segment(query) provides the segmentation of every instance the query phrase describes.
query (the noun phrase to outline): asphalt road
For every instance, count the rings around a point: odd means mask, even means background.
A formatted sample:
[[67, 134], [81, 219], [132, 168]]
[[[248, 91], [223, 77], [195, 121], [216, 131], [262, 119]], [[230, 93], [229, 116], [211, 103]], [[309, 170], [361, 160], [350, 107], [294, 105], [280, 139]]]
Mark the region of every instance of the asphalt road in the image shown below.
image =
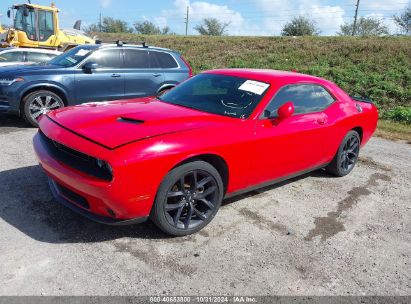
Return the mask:
[[55, 202], [48, 188], [45, 176], [37, 164], [30, 142], [36, 129], [27, 128], [17, 119], [0, 116], [0, 295], [274, 295], [411, 295], [411, 144], [403, 142], [393, 142], [374, 137], [362, 151], [360, 163], [348, 177], [334, 178], [320, 170], [278, 185], [250, 193], [225, 202], [213, 222], [197, 235], [180, 238], [169, 238], [161, 233], [150, 223], [125, 227], [112, 227], [96, 224], [73, 213]]

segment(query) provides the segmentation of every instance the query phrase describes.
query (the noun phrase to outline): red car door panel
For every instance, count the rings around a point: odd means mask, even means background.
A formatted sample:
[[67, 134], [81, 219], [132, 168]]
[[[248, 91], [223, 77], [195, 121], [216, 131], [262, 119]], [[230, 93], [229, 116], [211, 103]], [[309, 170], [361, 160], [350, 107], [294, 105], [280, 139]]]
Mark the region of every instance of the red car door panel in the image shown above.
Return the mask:
[[335, 100], [323, 87], [312, 84], [297, 84], [285, 86], [281, 88], [267, 107], [270, 112], [276, 111], [285, 102], [293, 102], [296, 113], [292, 116], [283, 120], [276, 118], [259, 120], [256, 124], [255, 157], [256, 183], [266, 182], [294, 174], [320, 166], [326, 163], [334, 148], [327, 140], [333, 134], [333, 127], [330, 123], [326, 110]]
[[325, 114], [321, 112], [293, 116], [283, 121], [263, 119], [257, 122], [256, 129], [255, 152], [255, 159], [254, 170], [256, 170], [256, 183], [260, 183], [270, 181], [318, 166], [324, 163], [325, 159], [322, 151], [327, 148], [327, 141], [325, 140], [327, 131], [326, 124], [327, 118]]

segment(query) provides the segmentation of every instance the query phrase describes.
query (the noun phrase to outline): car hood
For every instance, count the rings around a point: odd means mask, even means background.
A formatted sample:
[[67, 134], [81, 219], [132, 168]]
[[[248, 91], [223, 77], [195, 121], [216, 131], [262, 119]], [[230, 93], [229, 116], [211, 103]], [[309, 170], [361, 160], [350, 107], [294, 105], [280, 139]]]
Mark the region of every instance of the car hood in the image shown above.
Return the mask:
[[56, 123], [62, 127], [103, 146], [110, 149], [114, 149], [127, 144], [133, 142], [158, 136], [211, 126], [220, 124], [233, 118], [228, 118], [162, 102], [152, 98], [141, 98], [143, 99], [126, 100], [111, 102], [88, 103], [77, 106], [65, 108], [48, 113], [47, 116]]
[[44, 65], [38, 64], [29, 64], [29, 65], [22, 63], [17, 64], [19, 65], [13, 65], [1, 66], [0, 69], [0, 75], [11, 74], [15, 75], [16, 74], [23, 75], [21, 74], [29, 73], [33, 71], [44, 70], [52, 70], [59, 69], [63, 68], [63, 67], [55, 65], [43, 64]]

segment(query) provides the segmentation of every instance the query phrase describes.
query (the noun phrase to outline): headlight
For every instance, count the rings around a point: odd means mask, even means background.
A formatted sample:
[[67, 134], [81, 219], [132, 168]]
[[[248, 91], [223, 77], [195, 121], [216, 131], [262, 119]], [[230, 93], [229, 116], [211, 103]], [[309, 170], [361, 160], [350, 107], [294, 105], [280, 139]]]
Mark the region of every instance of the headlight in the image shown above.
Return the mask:
[[96, 158], [95, 161], [97, 167], [107, 173], [111, 176], [113, 175], [113, 171], [112, 168], [109, 163], [103, 160]]
[[23, 82], [24, 80], [24, 78], [18, 77], [16, 78], [11, 79], [5, 78], [1, 78], [0, 81], [0, 85], [5, 86], [9, 86], [16, 82]]

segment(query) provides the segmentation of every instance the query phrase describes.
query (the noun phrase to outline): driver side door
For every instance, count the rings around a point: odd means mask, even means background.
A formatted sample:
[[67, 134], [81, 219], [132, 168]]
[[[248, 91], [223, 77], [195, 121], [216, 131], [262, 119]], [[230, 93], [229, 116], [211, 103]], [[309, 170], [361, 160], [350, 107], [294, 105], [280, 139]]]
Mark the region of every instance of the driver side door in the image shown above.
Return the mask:
[[285, 103], [290, 101], [294, 104], [295, 110], [293, 115], [283, 120], [277, 118], [269, 119], [265, 117], [261, 117], [256, 123], [256, 140], [255, 163], [254, 167], [260, 180], [256, 183], [268, 182], [308, 171], [324, 164], [328, 155], [327, 137], [332, 136], [326, 112], [324, 110], [330, 106], [335, 100], [333, 96], [322, 86], [315, 84], [296, 84], [281, 87], [267, 107], [270, 112], [275, 111]]
[[97, 63], [98, 67], [90, 73], [85, 71], [81, 66], [75, 72], [75, 84], [76, 104], [80, 103], [96, 101], [102, 101], [115, 100], [124, 98], [124, 85], [123, 61], [122, 50], [119, 48], [112, 48], [108, 49], [104, 49], [94, 52], [82, 65], [88, 62], [92, 62]]

